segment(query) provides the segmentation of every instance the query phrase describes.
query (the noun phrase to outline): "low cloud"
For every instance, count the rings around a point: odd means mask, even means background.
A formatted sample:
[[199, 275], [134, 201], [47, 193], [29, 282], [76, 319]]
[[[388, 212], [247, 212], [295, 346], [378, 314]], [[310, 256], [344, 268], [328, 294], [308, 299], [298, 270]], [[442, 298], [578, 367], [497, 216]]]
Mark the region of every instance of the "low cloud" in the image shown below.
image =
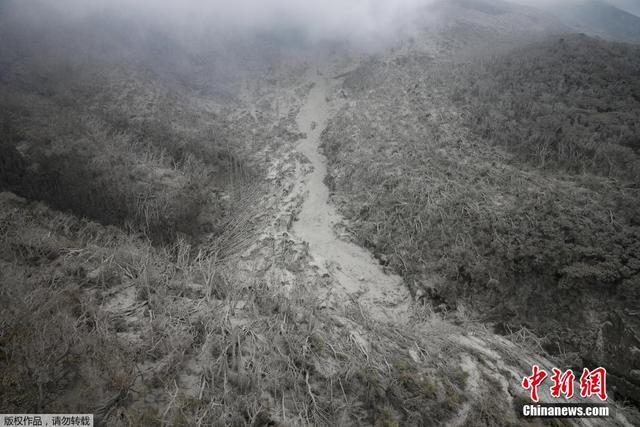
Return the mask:
[[142, 18], [160, 25], [187, 32], [209, 30], [215, 32], [251, 32], [284, 29], [294, 29], [303, 33], [313, 40], [327, 40], [341, 38], [360, 39], [384, 37], [398, 30], [408, 18], [428, 4], [430, 0], [325, 0], [316, 2], [308, 0], [235, 0], [231, 2], [224, 0], [136, 0], [11, 0], [24, 13], [36, 14], [40, 12], [46, 15], [47, 11], [53, 9], [69, 20], [79, 20], [102, 14], [118, 15], [137, 19]]

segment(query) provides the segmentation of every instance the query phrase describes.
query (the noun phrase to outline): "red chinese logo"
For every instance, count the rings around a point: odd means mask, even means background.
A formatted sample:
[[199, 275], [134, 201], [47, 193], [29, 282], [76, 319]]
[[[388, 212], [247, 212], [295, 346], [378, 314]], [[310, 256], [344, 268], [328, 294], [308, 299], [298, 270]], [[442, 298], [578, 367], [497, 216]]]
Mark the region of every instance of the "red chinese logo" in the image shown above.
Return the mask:
[[604, 401], [607, 399], [606, 384], [606, 370], [601, 367], [590, 371], [585, 367], [580, 379], [581, 396], [586, 397], [597, 396], [600, 400]]
[[575, 376], [572, 370], [568, 370], [563, 373], [563, 372], [556, 368], [552, 369], [553, 374], [551, 378], [553, 382], [551, 389], [551, 397], [558, 398], [562, 395], [564, 395], [566, 399], [572, 398], [574, 394], [574, 386]]
[[[601, 367], [591, 370], [585, 367], [579, 381], [580, 391], [580, 397], [586, 398], [596, 396], [603, 401], [607, 400], [606, 383], [606, 369]], [[574, 383], [576, 379], [574, 372], [570, 369], [563, 372], [557, 368], [553, 368], [550, 378], [552, 382], [550, 389], [550, 393], [553, 398], [559, 398], [563, 396], [566, 399], [571, 399], [574, 395]], [[538, 389], [549, 375], [544, 369], [540, 369], [539, 365], [534, 365], [532, 369], [532, 375], [523, 378], [521, 385], [524, 389], [529, 391], [531, 400], [535, 402], [539, 402], [539, 396]]]
[[533, 374], [529, 377], [525, 377], [522, 381], [522, 387], [526, 390], [530, 390], [531, 398], [534, 402], [539, 402], [538, 391], [538, 387], [544, 380], [547, 376], [547, 374], [544, 370], [540, 370], [539, 365], [533, 365]]

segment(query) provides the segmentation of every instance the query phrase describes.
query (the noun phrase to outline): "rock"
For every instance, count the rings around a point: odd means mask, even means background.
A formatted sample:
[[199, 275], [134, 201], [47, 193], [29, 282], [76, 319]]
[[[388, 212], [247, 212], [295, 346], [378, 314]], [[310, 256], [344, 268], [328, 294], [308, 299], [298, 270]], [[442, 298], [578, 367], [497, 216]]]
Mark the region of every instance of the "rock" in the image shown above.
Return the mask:
[[99, 280], [103, 273], [104, 273], [105, 269], [104, 265], [101, 265], [87, 274], [87, 276], [86, 276], [88, 280], [95, 281]]
[[381, 253], [377, 253], [375, 256], [378, 260], [381, 265], [385, 266], [389, 265], [390, 260], [388, 255]]
[[350, 335], [352, 340], [355, 342], [360, 349], [365, 355], [368, 355], [370, 351], [370, 345], [369, 343], [362, 335], [355, 331], [352, 331]]
[[347, 326], [347, 322], [342, 318], [338, 316], [334, 316], [332, 319], [336, 327], [340, 328], [344, 328]]

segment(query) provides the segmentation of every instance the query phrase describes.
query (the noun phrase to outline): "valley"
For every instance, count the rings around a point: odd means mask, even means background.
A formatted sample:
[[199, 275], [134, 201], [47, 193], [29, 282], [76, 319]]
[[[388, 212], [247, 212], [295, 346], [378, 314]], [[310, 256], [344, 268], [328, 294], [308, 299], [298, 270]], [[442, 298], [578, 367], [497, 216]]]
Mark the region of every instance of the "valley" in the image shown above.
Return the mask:
[[[336, 289], [338, 298], [352, 299], [372, 316], [379, 320], [392, 319], [398, 321], [406, 317], [410, 297], [400, 278], [382, 271], [376, 260], [367, 252], [354, 244], [337, 238], [333, 228], [340, 220], [329, 200], [329, 190], [325, 183], [327, 172], [326, 159], [320, 153], [320, 136], [324, 130], [329, 118], [329, 106], [326, 100], [334, 97], [336, 89], [328, 87], [328, 78], [318, 70], [318, 79], [314, 82], [307, 101], [300, 111], [297, 122], [298, 128], [306, 133], [306, 138], [300, 142], [299, 150], [310, 162], [313, 169], [302, 189], [304, 201], [292, 228], [292, 232], [308, 244], [310, 253], [322, 269], [330, 270], [335, 281], [341, 288]], [[332, 107], [333, 114], [340, 107]]]
[[[402, 16], [402, 28], [366, 38], [306, 39], [287, 24], [262, 31], [186, 26], [164, 16], [181, 31], [157, 25], [151, 18], [100, 10], [79, 18], [51, 5], [7, 7], [0, 19], [0, 330], [0, 413], [92, 413], [97, 426], [217, 426], [370, 425], [375, 426], [638, 425], [640, 394], [640, 246], [640, 46], [593, 25], [593, 34], [583, 34], [540, 9], [494, 0], [432, 1]], [[532, 399], [522, 383], [536, 365], [546, 370], [606, 367], [611, 415], [605, 418], [524, 418], [521, 411]], [[540, 386], [540, 403], [558, 403], [548, 387]], [[570, 403], [597, 406], [599, 398], [576, 395]]]

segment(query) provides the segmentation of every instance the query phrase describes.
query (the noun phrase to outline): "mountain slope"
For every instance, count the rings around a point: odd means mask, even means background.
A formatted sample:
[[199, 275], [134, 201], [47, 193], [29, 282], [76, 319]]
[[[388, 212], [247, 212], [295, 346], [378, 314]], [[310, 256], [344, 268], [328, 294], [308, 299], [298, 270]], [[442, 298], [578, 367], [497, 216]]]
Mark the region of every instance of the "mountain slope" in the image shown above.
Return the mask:
[[583, 1], [562, 1], [546, 3], [542, 6], [545, 10], [561, 19], [567, 24], [585, 33], [628, 42], [640, 43], [640, 17], [632, 14], [599, 0], [585, 0]]
[[[555, 32], [561, 25], [537, 11], [496, 0], [461, 0], [433, 5], [437, 19], [418, 21], [390, 52], [378, 46], [373, 55], [344, 50], [344, 44], [301, 46], [285, 33], [260, 34], [230, 41], [204, 35], [204, 42], [192, 44], [152, 23], [110, 14], [74, 21], [40, 11], [23, 22], [0, 15], [0, 412], [94, 413], [100, 426], [212, 425], [216, 426], [361, 425], [521, 425], [522, 404], [531, 400], [520, 384], [533, 365], [578, 369], [606, 359], [620, 395], [634, 397], [635, 379], [623, 367], [638, 367], [633, 318], [638, 299], [636, 165], [637, 129], [635, 49], [576, 37], [548, 40], [511, 52], [514, 45]], [[637, 413], [610, 402], [615, 414], [598, 425], [639, 425]], [[603, 303], [621, 309], [608, 319]], [[317, 145], [323, 141], [332, 176]], [[554, 401], [545, 386], [542, 402]], [[590, 421], [570, 420], [565, 424], [590, 425]], [[567, 123], [559, 132], [553, 116]], [[588, 60], [593, 51], [602, 63]]]
[[640, 240], [638, 128], [640, 113], [638, 48], [575, 35], [548, 39], [507, 53], [443, 60], [415, 53], [389, 61], [383, 58], [364, 63], [346, 78], [343, 89], [352, 100], [330, 124], [323, 137], [336, 202], [356, 240], [371, 249], [381, 261], [402, 275], [415, 296], [444, 311], [475, 309], [476, 316], [507, 332], [526, 326], [542, 336], [545, 349], [568, 356], [566, 362], [575, 367], [603, 364], [609, 368], [621, 395], [640, 402], [640, 381], [625, 368], [640, 369], [640, 361], [634, 349], [640, 341], [634, 307], [640, 304], [638, 246]]
[[637, 0], [608, 0], [608, 3], [637, 16], [640, 16], [640, 2]]

